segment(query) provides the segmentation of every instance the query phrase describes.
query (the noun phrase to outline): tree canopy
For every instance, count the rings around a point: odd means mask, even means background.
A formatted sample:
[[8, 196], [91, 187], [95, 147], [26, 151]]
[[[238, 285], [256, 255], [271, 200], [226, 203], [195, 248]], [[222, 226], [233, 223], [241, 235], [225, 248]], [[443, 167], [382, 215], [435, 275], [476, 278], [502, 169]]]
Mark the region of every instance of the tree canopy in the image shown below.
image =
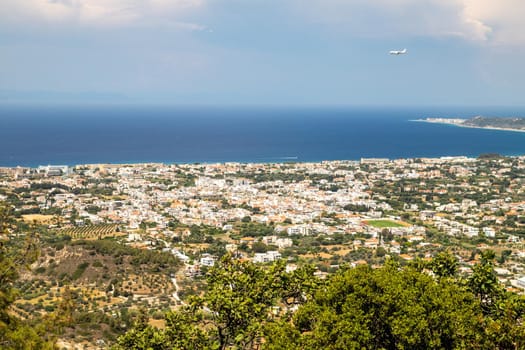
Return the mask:
[[439, 255], [427, 266], [411, 265], [403, 267], [388, 259], [384, 267], [374, 269], [366, 265], [355, 268], [344, 267], [326, 279], [316, 278], [314, 268], [308, 266], [286, 273], [283, 261], [266, 266], [238, 261], [227, 255], [207, 274], [207, 291], [200, 296], [193, 297], [186, 307], [166, 314], [167, 327], [161, 330], [143, 324], [119, 338], [117, 349], [345, 349], [523, 349], [525, 345], [525, 327], [524, 322], [525, 298], [505, 291], [494, 277], [490, 253], [486, 253], [483, 260], [468, 280], [456, 276], [457, 262], [452, 255], [444, 253]]

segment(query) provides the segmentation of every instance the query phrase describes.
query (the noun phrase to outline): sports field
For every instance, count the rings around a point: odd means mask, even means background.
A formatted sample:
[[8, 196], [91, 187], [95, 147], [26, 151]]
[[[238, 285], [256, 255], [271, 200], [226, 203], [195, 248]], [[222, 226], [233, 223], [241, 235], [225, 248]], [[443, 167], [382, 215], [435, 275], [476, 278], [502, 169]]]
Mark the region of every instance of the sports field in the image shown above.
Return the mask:
[[402, 227], [406, 226], [405, 224], [391, 220], [381, 219], [379, 220], [367, 220], [365, 223], [368, 225], [379, 228], [387, 228], [398, 227]]

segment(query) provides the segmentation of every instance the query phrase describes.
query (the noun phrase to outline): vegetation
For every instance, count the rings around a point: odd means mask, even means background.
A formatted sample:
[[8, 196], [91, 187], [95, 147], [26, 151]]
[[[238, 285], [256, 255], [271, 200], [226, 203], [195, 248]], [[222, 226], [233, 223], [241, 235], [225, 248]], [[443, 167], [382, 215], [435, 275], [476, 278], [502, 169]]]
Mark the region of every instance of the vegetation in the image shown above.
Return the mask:
[[117, 258], [129, 257], [131, 265], [143, 265], [147, 264], [152, 270], [169, 269], [172, 273], [179, 265], [179, 261], [172, 254], [165, 252], [160, 252], [143, 249], [134, 248], [120, 244], [120, 243], [108, 239], [93, 241], [85, 240], [77, 241], [72, 243], [73, 246], [78, 245], [82, 246], [99, 254], [108, 255]]
[[[35, 233], [35, 227], [16, 221], [9, 206], [0, 202], [0, 349], [55, 349], [56, 340], [60, 338], [77, 342], [88, 341], [94, 344], [95, 340], [114, 341], [116, 337], [131, 327], [136, 318], [136, 311], [128, 308], [141, 306], [148, 309], [147, 318], [154, 318], [154, 310], [169, 310], [176, 302], [167, 296], [173, 294], [173, 286], [169, 276], [177, 272], [180, 265], [178, 260], [170, 253], [130, 247], [110, 239], [72, 241], [69, 235], [57, 236], [55, 230], [42, 230], [42, 240]], [[142, 296], [133, 301], [135, 295]]]
[[381, 228], [382, 228], [403, 227], [404, 225], [398, 222], [397, 222], [390, 220], [368, 220], [367, 219], [366, 224], [370, 225], [374, 227]]
[[[36, 240], [31, 236], [27, 235], [25, 240], [21, 242], [14, 242], [9, 239], [0, 241], [0, 348], [5, 349], [54, 349], [53, 327], [45, 320], [34, 320], [35, 325], [24, 321], [14, 316], [10, 311], [10, 309], [16, 297], [17, 291], [14, 286], [19, 277], [18, 270], [19, 266], [26, 266], [34, 261], [37, 256]], [[0, 238], [12, 232], [13, 226], [11, 210], [7, 205], [0, 203]], [[49, 327], [48, 331], [45, 327]]]
[[[475, 160], [399, 160], [346, 166], [338, 163], [199, 166], [150, 165], [111, 167], [103, 171], [86, 167], [85, 175], [75, 174], [53, 180], [68, 185], [50, 186], [51, 179], [35, 177], [30, 188], [26, 180], [1, 183], [0, 194], [16, 209], [0, 228], [8, 259], [16, 264], [16, 276], [10, 285], [14, 295], [6, 312], [13, 321], [13, 332], [30, 327], [37, 342], [46, 343], [58, 339], [90, 348], [103, 344], [128, 349], [353, 349], [523, 349], [523, 297], [508, 292], [516, 289], [523, 274], [523, 242], [518, 235], [525, 235], [524, 187], [525, 169], [523, 159], [486, 154]], [[256, 253], [266, 253], [265, 260], [272, 260], [277, 250], [283, 260], [273, 265], [255, 265], [249, 262]], [[25, 245], [38, 242], [38, 254], [22, 260]], [[205, 178], [222, 179], [217, 185], [206, 186]], [[288, 225], [300, 229], [302, 234], [288, 235]], [[107, 224], [91, 225], [84, 212], [94, 213], [90, 220]], [[0, 348], [29, 346], [13, 342]], [[138, 230], [130, 224], [138, 214]], [[134, 233], [129, 241], [120, 236]], [[175, 256], [185, 260], [184, 269]], [[38, 231], [39, 240], [30, 237]]]
[[499, 128], [514, 129], [520, 130], [525, 128], [525, 118], [514, 118], [492, 117], [487, 117], [477, 116], [470, 119], [466, 120], [461, 124], [474, 127]]
[[262, 236], [271, 235], [274, 233], [274, 229], [273, 225], [268, 225], [250, 221], [252, 220], [245, 219], [238, 223], [236, 223], [235, 227], [239, 232], [242, 237], [249, 237], [253, 236], [257, 237]]
[[[226, 256], [206, 275], [207, 289], [204, 295], [193, 297], [185, 308], [166, 314], [166, 329], [159, 329], [142, 323], [118, 339], [117, 349], [318, 349], [522, 349], [525, 345], [525, 298], [504, 291], [493, 277], [494, 273], [490, 253], [485, 254], [469, 281], [456, 276], [457, 262], [450, 254], [442, 253], [427, 266], [419, 261], [404, 267], [390, 260], [381, 268], [373, 269], [367, 265], [356, 268], [344, 267], [324, 281], [315, 277], [313, 268], [307, 266], [287, 274], [282, 263], [264, 266], [238, 261]], [[435, 278], [428, 274], [426, 267], [435, 271]], [[299, 305], [294, 313], [291, 305]]]
[[119, 234], [118, 229], [118, 225], [112, 224], [101, 224], [99, 225], [93, 225], [71, 228], [63, 229], [59, 231], [59, 234], [69, 236], [74, 239], [102, 239], [102, 238], [114, 236]]

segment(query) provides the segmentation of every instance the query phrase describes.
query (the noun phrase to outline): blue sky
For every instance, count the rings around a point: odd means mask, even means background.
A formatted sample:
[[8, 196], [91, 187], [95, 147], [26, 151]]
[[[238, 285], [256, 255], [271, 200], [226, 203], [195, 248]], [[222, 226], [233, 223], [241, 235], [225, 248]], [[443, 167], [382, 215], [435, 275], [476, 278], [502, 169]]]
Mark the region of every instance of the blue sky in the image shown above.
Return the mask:
[[[0, 102], [59, 102], [180, 104], [360, 105], [524, 105], [525, 86], [525, 2], [520, 0], [101, 0], [2, 0], [0, 19]], [[409, 54], [402, 56], [389, 56], [388, 50], [408, 48]]]

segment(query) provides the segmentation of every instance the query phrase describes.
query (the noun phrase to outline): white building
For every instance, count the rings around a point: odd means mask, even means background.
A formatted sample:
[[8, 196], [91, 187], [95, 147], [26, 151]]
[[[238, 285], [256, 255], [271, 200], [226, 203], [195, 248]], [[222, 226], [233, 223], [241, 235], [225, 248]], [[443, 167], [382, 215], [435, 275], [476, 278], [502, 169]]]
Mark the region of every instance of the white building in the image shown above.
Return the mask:
[[310, 234], [311, 230], [307, 225], [296, 225], [294, 226], [288, 227], [287, 230], [288, 235], [301, 235], [305, 236]]
[[481, 229], [483, 230], [482, 231], [486, 237], [493, 238], [496, 236], [496, 233], [494, 229], [489, 227], [485, 227]]
[[254, 264], [255, 263], [265, 263], [272, 262], [281, 258], [281, 254], [277, 251], [269, 251], [265, 253], [256, 253], [253, 259]]
[[46, 166], [39, 166], [37, 169], [38, 173], [44, 174], [46, 176], [57, 176], [68, 175], [70, 172], [69, 166], [65, 165], [48, 165]]
[[209, 254], [205, 254], [201, 257], [200, 262], [200, 263], [202, 266], [206, 266], [210, 267], [214, 266], [216, 260], [217, 259]]

